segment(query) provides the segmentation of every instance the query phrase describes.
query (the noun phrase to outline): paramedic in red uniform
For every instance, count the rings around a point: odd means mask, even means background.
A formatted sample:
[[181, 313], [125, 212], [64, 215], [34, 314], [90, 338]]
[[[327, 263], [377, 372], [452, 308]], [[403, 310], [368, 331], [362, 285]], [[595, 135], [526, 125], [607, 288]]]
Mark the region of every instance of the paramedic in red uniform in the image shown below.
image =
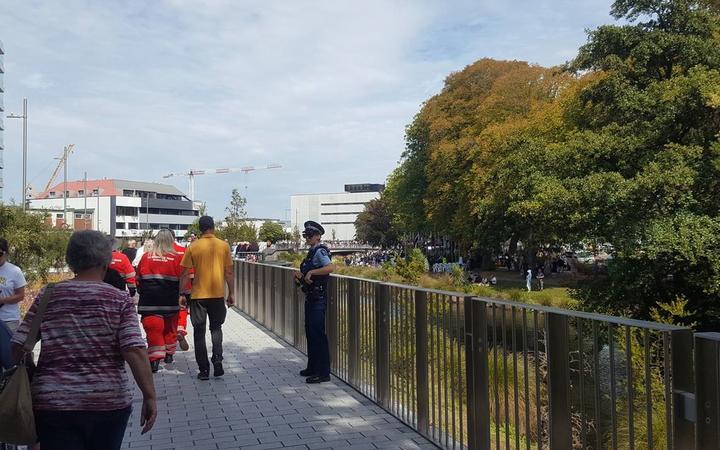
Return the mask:
[[179, 279], [183, 269], [180, 265], [182, 258], [173, 248], [174, 238], [170, 230], [162, 229], [158, 233], [154, 240], [154, 246], [151, 252], [144, 253], [138, 265], [139, 297], [138, 312], [142, 317], [141, 321], [147, 336], [149, 358], [153, 372], [157, 372], [162, 359], [167, 365], [172, 363], [177, 344], [177, 330], [178, 314], [180, 307], [180, 299]]
[[134, 297], [136, 293], [136, 289], [135, 270], [127, 256], [115, 248], [112, 252], [112, 258], [107, 270], [103, 281], [123, 291], [128, 290], [131, 297]]
[[[187, 304], [189, 304], [190, 298], [190, 294], [185, 294], [186, 303], [180, 307], [178, 318], [177, 334], [178, 338], [178, 344], [182, 351], [187, 351], [189, 348], [189, 344], [186, 338], [187, 334], [187, 327], [188, 309]], [[190, 269], [190, 278], [184, 287], [180, 292], [191, 292], [192, 280], [194, 274], [194, 269]], [[173, 246], [175, 251], [175, 252], [179, 254], [181, 258], [185, 255], [186, 248], [178, 244], [175, 240]], [[170, 230], [174, 238], [175, 239], [175, 234]]]

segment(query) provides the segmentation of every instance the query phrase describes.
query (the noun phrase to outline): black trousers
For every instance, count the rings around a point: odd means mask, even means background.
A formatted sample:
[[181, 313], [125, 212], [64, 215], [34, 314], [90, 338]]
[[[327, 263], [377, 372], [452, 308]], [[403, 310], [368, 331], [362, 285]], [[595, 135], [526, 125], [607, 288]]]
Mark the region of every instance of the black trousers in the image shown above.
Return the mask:
[[115, 450], [120, 449], [132, 408], [127, 408], [114, 411], [36, 411], [35, 415], [37, 431], [42, 450]]
[[206, 325], [209, 319], [209, 326], [212, 344], [212, 362], [221, 362], [223, 359], [223, 350], [222, 345], [223, 341], [222, 326], [225, 320], [227, 313], [227, 309], [224, 299], [213, 299], [191, 300], [189, 304], [191, 322], [193, 326], [193, 338], [196, 361], [200, 370], [205, 371], [209, 370], [209, 365], [207, 349], [205, 341]]
[[325, 329], [327, 301], [325, 298], [308, 296], [305, 302], [305, 329], [307, 342], [308, 362], [307, 367], [308, 371], [318, 376], [328, 376], [330, 373], [330, 365], [329, 344]]

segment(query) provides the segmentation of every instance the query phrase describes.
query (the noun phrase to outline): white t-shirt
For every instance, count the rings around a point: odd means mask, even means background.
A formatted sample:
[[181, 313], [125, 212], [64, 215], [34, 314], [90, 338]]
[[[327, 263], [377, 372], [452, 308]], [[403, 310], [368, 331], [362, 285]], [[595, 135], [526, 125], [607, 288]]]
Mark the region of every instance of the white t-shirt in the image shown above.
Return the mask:
[[[16, 266], [6, 261], [0, 268], [0, 298], [5, 298], [14, 295], [14, 290], [26, 286], [26, 280], [21, 270]], [[20, 320], [20, 312], [19, 303], [13, 304], [0, 304], [0, 320], [5, 321], [16, 321]]]

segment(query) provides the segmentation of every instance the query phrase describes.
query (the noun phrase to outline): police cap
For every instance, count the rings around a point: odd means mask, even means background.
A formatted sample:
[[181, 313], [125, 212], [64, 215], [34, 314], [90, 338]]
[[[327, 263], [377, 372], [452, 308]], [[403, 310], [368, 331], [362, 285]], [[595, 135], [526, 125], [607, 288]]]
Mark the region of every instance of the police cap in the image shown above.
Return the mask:
[[304, 224], [304, 229], [305, 227], [304, 233], [309, 234], [318, 234], [323, 235], [325, 232], [324, 228], [318, 223], [314, 221], [306, 221]]

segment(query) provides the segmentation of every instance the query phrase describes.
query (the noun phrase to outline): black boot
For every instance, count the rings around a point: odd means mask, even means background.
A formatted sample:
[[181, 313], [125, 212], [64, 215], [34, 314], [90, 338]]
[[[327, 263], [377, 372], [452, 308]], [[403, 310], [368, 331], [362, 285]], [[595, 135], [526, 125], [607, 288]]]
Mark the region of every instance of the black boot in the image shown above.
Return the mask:
[[150, 362], [152, 374], [158, 372], [160, 363], [160, 360], [155, 360]]
[[167, 354], [164, 359], [164, 363], [167, 364], [172, 364], [174, 361], [173, 355], [171, 354]]

